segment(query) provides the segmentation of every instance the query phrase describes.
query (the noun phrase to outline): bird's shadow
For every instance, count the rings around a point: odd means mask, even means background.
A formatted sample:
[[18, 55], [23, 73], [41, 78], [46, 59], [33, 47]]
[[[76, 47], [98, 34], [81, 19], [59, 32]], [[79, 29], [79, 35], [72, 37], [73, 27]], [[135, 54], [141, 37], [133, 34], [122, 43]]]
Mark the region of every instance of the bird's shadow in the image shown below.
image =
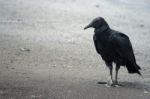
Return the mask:
[[96, 83], [98, 84], [107, 84], [107, 82], [101, 81], [99, 82]]

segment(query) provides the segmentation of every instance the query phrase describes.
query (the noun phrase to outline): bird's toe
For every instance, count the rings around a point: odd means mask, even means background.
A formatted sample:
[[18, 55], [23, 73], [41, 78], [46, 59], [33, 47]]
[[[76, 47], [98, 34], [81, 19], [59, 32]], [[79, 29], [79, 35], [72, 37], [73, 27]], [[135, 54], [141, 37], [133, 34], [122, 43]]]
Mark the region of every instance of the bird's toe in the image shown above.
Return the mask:
[[108, 86], [112, 86], [114, 84], [113, 80], [109, 80], [106, 85]]
[[116, 87], [121, 87], [124, 86], [118, 83], [118, 82], [114, 82], [113, 86]]

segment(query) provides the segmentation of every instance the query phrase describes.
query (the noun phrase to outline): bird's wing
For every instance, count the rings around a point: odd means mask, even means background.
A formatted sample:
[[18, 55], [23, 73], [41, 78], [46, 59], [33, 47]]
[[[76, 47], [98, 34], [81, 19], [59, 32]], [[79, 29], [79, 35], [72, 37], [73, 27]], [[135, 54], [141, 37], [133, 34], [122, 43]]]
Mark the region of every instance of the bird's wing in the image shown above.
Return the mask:
[[126, 35], [120, 33], [119, 35], [119, 33], [114, 35], [113, 34], [110, 38], [110, 41], [111, 47], [114, 53], [119, 57], [124, 59], [128, 59], [133, 62], [134, 61], [135, 63], [135, 58], [132, 47], [131, 43], [129, 39]]
[[139, 65], [136, 64], [136, 62], [134, 54], [131, 43], [129, 39], [126, 35], [119, 33], [121, 34], [117, 33], [119, 34], [116, 34], [110, 38], [110, 41], [112, 45], [112, 49], [115, 54], [115, 56], [119, 57], [119, 58], [124, 60], [125, 62], [125, 64], [127, 68], [129, 73], [138, 73], [140, 76], [141, 74], [139, 71], [139, 69], [141, 69]]

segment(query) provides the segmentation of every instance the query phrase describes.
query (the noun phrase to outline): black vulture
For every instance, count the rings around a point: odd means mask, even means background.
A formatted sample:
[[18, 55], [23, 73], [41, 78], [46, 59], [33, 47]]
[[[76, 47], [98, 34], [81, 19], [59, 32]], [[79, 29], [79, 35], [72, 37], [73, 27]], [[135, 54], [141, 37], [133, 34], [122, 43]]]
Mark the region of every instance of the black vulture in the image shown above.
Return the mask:
[[[140, 71], [139, 70], [141, 69], [140, 66], [137, 65], [133, 50], [131, 43], [128, 36], [118, 31], [111, 29], [107, 23], [104, 18], [100, 17], [96, 18], [88, 25], [83, 29], [91, 28], [91, 27], [95, 29], [94, 32], [93, 39], [94, 43], [97, 53], [101, 55], [102, 59], [104, 60], [107, 67], [109, 68], [110, 72], [110, 79], [108, 83], [109, 85], [113, 85], [117, 86], [119, 85], [118, 82], [117, 77], [118, 79], [118, 72], [120, 68], [120, 66], [125, 66], [127, 69], [129, 73], [136, 73], [140, 75], [141, 75]], [[115, 71], [116, 73], [115, 77], [115, 81], [113, 81], [113, 75], [112, 73], [113, 67], [112, 63], [115, 63], [116, 65]]]

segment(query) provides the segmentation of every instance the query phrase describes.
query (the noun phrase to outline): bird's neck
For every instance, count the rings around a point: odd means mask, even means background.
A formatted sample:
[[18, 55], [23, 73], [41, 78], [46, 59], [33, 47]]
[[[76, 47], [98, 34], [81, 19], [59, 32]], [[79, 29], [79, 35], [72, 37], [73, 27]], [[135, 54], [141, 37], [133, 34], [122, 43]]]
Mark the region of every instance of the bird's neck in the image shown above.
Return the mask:
[[105, 26], [102, 26], [94, 30], [96, 31], [93, 32], [98, 33], [107, 33], [105, 32], [110, 33], [108, 32], [110, 29], [108, 25], [103, 25]]

